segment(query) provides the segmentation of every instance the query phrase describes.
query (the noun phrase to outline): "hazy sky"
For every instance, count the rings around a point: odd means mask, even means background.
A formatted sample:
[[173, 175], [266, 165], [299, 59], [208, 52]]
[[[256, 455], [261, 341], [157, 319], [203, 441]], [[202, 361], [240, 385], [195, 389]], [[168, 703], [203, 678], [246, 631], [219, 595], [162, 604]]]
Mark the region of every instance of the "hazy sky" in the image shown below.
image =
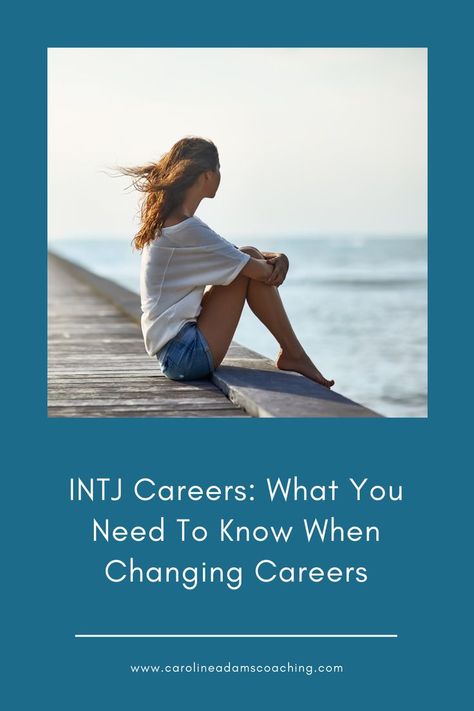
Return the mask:
[[177, 140], [187, 135], [197, 135], [212, 139], [220, 152], [221, 185], [214, 199], [204, 199], [195, 213], [226, 238], [251, 235], [326, 234], [427, 234], [427, 48], [70, 48], [48, 49], [49, 237], [133, 236], [138, 226], [138, 193], [127, 189], [128, 178], [112, 178], [104, 172], [114, 165], [132, 165], [159, 159]]

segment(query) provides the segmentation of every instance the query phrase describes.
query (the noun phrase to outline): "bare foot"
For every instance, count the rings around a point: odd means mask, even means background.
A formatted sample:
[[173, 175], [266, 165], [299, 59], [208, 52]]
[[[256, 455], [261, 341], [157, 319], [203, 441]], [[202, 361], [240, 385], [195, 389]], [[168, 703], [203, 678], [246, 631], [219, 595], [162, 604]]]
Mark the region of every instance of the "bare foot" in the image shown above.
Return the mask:
[[281, 370], [287, 370], [297, 372], [322, 385], [330, 389], [335, 384], [335, 380], [327, 380], [320, 372], [313, 363], [307, 354], [303, 351], [301, 355], [297, 356], [291, 356], [289, 355], [281, 349], [275, 363], [276, 367]]

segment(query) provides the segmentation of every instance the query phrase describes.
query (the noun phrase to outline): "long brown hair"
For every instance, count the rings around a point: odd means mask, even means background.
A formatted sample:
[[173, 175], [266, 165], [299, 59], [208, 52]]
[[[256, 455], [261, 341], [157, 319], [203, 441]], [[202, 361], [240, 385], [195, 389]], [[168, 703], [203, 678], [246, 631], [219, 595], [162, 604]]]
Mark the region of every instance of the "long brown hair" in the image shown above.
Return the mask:
[[211, 140], [194, 136], [187, 136], [176, 142], [168, 152], [163, 155], [158, 162], [129, 168], [117, 167], [118, 173], [133, 177], [132, 186], [144, 194], [140, 206], [141, 225], [132, 242], [136, 249], [142, 250], [145, 245], [161, 234], [161, 229], [169, 214], [181, 205], [186, 190], [193, 185], [199, 175], [208, 170], [216, 171], [219, 161], [217, 148]]

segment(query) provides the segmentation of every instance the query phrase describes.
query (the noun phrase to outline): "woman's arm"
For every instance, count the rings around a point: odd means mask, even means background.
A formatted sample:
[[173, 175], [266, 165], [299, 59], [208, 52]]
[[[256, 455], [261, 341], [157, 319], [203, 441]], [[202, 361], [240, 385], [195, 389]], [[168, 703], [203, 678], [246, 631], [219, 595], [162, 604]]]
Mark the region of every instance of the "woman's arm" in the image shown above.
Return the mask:
[[[243, 268], [241, 273], [248, 277], [277, 287], [281, 285], [285, 279], [289, 266], [289, 261], [287, 256], [283, 253], [265, 252], [260, 252], [254, 248], [242, 248], [242, 251], [252, 254], [252, 250], [257, 255], [262, 256], [252, 256], [247, 265]], [[271, 271], [267, 270], [270, 266]], [[237, 245], [233, 245], [238, 249]]]
[[241, 271], [241, 274], [255, 280], [263, 282], [267, 282], [272, 276], [274, 267], [262, 259], [251, 257]]

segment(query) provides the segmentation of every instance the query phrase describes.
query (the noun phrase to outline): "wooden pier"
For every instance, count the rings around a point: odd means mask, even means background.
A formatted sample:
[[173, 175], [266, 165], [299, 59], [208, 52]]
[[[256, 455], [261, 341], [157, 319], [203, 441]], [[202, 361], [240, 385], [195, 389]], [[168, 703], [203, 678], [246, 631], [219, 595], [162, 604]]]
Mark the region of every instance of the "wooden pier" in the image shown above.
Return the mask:
[[162, 375], [157, 361], [145, 352], [139, 323], [141, 313], [138, 295], [55, 254], [48, 254], [48, 416], [82, 418], [233, 417], [381, 417], [374, 412], [297, 374], [278, 371], [270, 360], [234, 342], [221, 366], [207, 379], [181, 382], [171, 381]]

